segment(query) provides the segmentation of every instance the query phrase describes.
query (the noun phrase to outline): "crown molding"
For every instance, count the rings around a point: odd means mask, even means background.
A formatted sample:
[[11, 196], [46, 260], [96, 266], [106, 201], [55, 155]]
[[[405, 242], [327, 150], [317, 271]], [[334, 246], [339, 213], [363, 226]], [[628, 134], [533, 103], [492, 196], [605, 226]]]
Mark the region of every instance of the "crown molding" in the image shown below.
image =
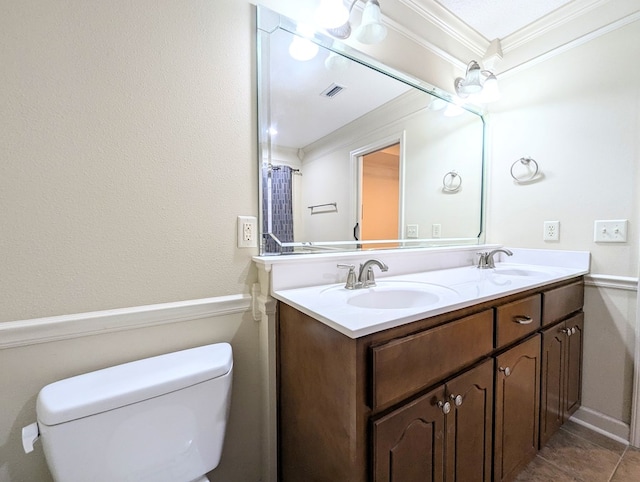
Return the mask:
[[443, 33], [475, 54], [481, 57], [489, 46], [490, 41], [439, 4], [434, 0], [398, 0], [400, 4], [405, 6], [426, 20], [432, 25], [436, 27]]

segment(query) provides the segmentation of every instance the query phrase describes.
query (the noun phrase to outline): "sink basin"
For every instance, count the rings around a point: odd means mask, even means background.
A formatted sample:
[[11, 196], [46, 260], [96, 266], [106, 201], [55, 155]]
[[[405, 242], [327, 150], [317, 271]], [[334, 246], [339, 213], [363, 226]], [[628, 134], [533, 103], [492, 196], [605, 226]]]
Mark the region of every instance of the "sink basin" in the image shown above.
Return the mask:
[[527, 267], [509, 266], [497, 266], [493, 271], [493, 273], [507, 276], [526, 277], [544, 277], [553, 274], [553, 270], [548, 268], [538, 270], [534, 268]]
[[376, 287], [352, 290], [345, 289], [343, 285], [335, 285], [320, 291], [321, 298], [326, 305], [337, 306], [343, 303], [354, 308], [377, 309], [415, 309], [424, 308], [439, 302], [445, 298], [459, 295], [456, 291], [448, 287], [429, 283], [405, 280], [378, 280]]
[[374, 287], [353, 296], [347, 300], [347, 304], [361, 308], [380, 309], [399, 309], [425, 307], [438, 302], [441, 298], [432, 292], [415, 289], [402, 288]]

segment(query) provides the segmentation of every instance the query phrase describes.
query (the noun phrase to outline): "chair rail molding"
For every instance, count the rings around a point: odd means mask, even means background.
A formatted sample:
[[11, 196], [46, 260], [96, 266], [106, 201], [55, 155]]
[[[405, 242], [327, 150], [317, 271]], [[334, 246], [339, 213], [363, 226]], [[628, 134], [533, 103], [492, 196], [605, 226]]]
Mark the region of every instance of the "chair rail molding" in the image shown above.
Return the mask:
[[16, 347], [93, 335], [173, 323], [246, 312], [251, 310], [251, 296], [247, 294], [233, 295], [133, 307], [15, 321], [0, 323], [0, 349]]

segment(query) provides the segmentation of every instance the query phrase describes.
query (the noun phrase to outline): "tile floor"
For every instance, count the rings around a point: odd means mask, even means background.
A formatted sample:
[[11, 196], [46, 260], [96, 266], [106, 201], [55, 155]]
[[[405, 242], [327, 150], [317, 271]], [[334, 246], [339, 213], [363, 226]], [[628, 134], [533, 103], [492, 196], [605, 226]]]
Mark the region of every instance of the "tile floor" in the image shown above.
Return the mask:
[[640, 450], [615, 441], [572, 422], [567, 422], [549, 441], [536, 457], [517, 478], [516, 482], [568, 482], [572, 481], [589, 482], [640, 482]]

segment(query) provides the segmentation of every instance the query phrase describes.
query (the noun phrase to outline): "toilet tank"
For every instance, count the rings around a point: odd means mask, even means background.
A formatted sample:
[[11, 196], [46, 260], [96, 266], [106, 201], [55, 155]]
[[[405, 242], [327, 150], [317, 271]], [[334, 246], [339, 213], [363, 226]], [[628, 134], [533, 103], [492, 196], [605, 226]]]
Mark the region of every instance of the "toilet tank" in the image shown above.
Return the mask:
[[219, 464], [229, 410], [233, 364], [231, 347], [227, 342], [190, 349], [124, 364], [62, 380], [44, 387], [38, 395], [37, 406], [38, 425], [48, 465], [56, 482], [119, 481], [189, 482], [214, 469]]

